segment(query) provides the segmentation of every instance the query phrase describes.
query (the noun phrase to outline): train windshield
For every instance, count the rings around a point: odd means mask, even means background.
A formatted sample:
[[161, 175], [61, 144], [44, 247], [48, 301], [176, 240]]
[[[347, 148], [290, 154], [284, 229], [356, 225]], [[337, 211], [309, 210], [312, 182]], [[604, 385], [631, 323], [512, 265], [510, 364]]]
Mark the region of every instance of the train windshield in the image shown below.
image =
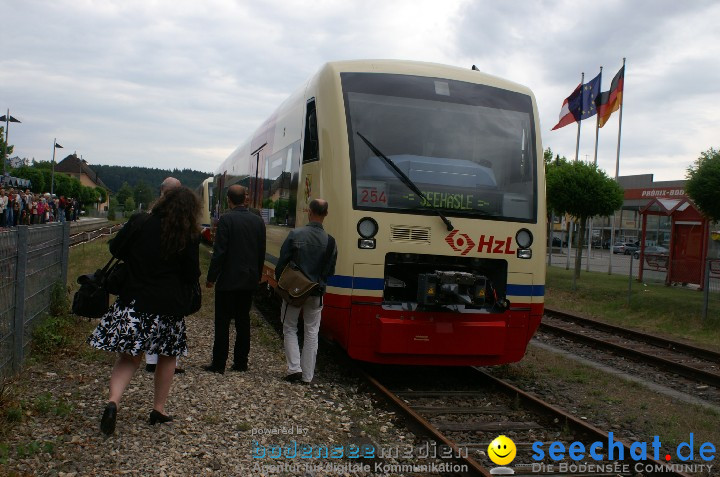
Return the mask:
[[[536, 221], [537, 197], [535, 135], [532, 100], [529, 96], [489, 86], [446, 79], [377, 73], [341, 73], [349, 141], [354, 205], [356, 209], [430, 214], [432, 207], [452, 216], [473, 216], [530, 222]], [[417, 195], [402, 181], [388, 163], [376, 155], [357, 134], [362, 134], [396, 165], [423, 193], [424, 198]]]

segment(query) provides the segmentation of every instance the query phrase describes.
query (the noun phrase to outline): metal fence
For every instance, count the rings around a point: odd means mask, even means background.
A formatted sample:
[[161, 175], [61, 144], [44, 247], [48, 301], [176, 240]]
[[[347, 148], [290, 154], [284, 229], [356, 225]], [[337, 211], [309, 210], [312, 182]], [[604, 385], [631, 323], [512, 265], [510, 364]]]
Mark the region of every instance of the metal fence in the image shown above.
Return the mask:
[[20, 226], [14, 229], [0, 232], [0, 375], [6, 375], [18, 371], [24, 359], [34, 327], [43, 321], [49, 309], [53, 285], [58, 281], [64, 286], [66, 282], [69, 254], [70, 222], [30, 226]]
[[[643, 296], [636, 293], [647, 284], [659, 285], [688, 290], [687, 310], [699, 313], [703, 320], [720, 320], [720, 258], [708, 258], [704, 261], [698, 260], [690, 263], [674, 264], [675, 272], [672, 276], [668, 275], [670, 260], [668, 253], [643, 253], [617, 254], [605, 249], [593, 249], [588, 256], [587, 250], [583, 250], [581, 270], [607, 273], [610, 269], [613, 275], [623, 275], [629, 279], [626, 284], [619, 286], [617, 291], [627, 296], [628, 304], [632, 300], [644, 301]], [[552, 255], [548, 255], [548, 264], [572, 270], [575, 265], [575, 248], [568, 257], [567, 249], [552, 248]], [[717, 244], [711, 244], [711, 255], [718, 256]], [[693, 295], [697, 296], [702, 295], [702, 300], [696, 300]], [[684, 279], [681, 277], [693, 277]]]

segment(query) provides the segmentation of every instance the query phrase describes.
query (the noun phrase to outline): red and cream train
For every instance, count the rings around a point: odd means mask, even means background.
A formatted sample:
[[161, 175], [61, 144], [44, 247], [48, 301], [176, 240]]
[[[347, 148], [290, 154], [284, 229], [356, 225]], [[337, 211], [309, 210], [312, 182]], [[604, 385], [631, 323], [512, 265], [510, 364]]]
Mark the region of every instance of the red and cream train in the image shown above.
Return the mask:
[[220, 211], [227, 186], [238, 183], [249, 187], [251, 206], [260, 210], [266, 222], [268, 242], [263, 280], [274, 286], [274, 269], [281, 245], [291, 228], [305, 225], [309, 200], [322, 197], [330, 203], [325, 229], [336, 238], [339, 250], [336, 275], [330, 278], [323, 311], [322, 333], [342, 346], [353, 359], [378, 363], [435, 365], [493, 365], [521, 360], [543, 314], [546, 248], [544, 167], [536, 103], [530, 89], [474, 70], [420, 62], [382, 60], [329, 62], [282, 104], [217, 170], [211, 188], [221, 203], [210, 204]]

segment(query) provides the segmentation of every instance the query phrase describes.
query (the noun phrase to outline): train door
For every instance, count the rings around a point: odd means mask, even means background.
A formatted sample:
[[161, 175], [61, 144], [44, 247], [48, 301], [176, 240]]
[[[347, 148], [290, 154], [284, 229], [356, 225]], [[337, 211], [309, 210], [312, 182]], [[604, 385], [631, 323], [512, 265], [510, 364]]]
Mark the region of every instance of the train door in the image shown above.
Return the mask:
[[309, 209], [309, 204], [312, 199], [321, 196], [320, 185], [320, 179], [318, 127], [316, 104], [315, 97], [308, 99], [306, 107], [302, 157], [302, 168], [300, 178], [300, 187], [297, 208], [296, 212], [298, 225], [303, 225], [307, 223], [307, 213]]

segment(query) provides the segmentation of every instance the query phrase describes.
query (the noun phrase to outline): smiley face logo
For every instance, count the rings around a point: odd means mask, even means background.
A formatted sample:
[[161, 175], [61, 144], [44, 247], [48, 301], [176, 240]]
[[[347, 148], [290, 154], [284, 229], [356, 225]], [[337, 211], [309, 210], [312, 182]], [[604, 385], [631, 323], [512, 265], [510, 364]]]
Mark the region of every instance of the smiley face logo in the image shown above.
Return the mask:
[[488, 448], [488, 455], [494, 464], [503, 466], [511, 463], [514, 459], [516, 455], [516, 447], [513, 441], [504, 435], [500, 435], [491, 442]]

